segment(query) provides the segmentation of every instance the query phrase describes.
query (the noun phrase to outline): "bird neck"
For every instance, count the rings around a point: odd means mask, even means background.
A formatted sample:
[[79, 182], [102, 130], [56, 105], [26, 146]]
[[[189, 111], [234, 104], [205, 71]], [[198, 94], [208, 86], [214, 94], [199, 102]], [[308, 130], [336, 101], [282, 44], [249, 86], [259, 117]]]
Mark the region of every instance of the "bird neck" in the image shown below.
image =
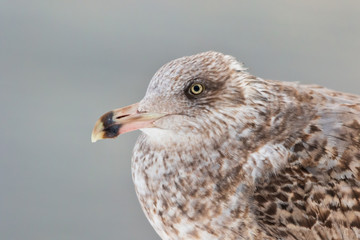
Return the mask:
[[[230, 151], [224, 149], [220, 150], [221, 146], [207, 143], [197, 145], [194, 150], [165, 149], [149, 143], [147, 138], [144, 134], [139, 139], [135, 149], [132, 164], [133, 179], [139, 200], [147, 217], [160, 236], [178, 236], [175, 234], [188, 234], [195, 230], [202, 239], [214, 239], [214, 235], [205, 230], [207, 226], [220, 236], [226, 236], [224, 226], [244, 226], [241, 230], [243, 236], [258, 232], [258, 228], [250, 211], [249, 200], [249, 192], [253, 190], [247, 184], [242, 166], [229, 155]], [[168, 222], [177, 222], [171, 228]], [[184, 235], [182, 239], [188, 239], [189, 235]]]

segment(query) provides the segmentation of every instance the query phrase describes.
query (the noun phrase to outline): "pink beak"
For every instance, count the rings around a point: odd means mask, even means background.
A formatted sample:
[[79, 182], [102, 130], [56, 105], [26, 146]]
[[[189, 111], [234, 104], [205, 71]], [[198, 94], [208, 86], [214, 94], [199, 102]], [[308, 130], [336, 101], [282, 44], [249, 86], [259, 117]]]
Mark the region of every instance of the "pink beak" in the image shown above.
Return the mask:
[[149, 128], [154, 127], [153, 122], [167, 114], [157, 113], [139, 112], [138, 109], [139, 102], [131, 105], [108, 112], [103, 115], [99, 119], [96, 123], [92, 132], [91, 141], [94, 142], [101, 139], [110, 138], [114, 138], [121, 134], [143, 128]]

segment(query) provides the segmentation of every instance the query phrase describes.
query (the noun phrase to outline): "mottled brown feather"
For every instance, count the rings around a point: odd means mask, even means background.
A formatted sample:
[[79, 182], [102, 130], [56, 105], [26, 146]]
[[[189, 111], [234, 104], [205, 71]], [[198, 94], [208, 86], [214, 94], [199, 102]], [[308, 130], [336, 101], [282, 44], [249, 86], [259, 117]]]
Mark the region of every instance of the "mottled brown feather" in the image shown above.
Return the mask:
[[[300, 239], [304, 240], [321, 239], [360, 239], [360, 97], [315, 86], [261, 79], [253, 76], [232, 57], [214, 52], [208, 52], [175, 60], [163, 66], [155, 75], [150, 83], [146, 96], [140, 103], [138, 111], [167, 113], [168, 117], [156, 121], [157, 129], [144, 129], [134, 149], [133, 164], [133, 177], [138, 197], [146, 215], [158, 234], [164, 239]], [[184, 92], [194, 81], [204, 84], [206, 91], [194, 99]]]

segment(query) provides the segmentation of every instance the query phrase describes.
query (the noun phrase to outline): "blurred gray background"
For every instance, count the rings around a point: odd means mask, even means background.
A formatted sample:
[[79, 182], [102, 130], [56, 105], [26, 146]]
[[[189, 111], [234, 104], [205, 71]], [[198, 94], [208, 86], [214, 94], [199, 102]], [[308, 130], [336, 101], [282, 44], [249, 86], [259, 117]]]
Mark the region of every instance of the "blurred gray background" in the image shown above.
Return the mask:
[[319, 0], [315, 1], [150, 1], [74, 0], [42, 1], [0, 0], [0, 108], [1, 112], [0, 137], [0, 240], [30, 240], [49, 239], [53, 240], [138, 239], [159, 239], [147, 221], [136, 198], [131, 177], [130, 160], [134, 143], [139, 132], [128, 133], [113, 141], [101, 141], [95, 144], [90, 143], [91, 130], [98, 117], [106, 111], [133, 103], [141, 99], [152, 76], [161, 65], [175, 58], [209, 50], [217, 50], [234, 56], [248, 66], [251, 73], [266, 78], [324, 85], [332, 89], [360, 94], [360, 1]]

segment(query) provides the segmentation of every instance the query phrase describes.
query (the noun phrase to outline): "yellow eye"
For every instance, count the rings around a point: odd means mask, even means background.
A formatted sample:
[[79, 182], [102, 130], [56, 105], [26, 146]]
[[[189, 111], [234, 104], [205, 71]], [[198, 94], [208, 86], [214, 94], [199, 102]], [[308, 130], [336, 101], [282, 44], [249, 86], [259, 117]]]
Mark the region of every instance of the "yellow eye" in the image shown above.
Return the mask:
[[190, 93], [195, 94], [193, 95], [198, 95], [203, 92], [204, 88], [202, 84], [196, 83], [195, 83], [191, 85], [190, 89]]

